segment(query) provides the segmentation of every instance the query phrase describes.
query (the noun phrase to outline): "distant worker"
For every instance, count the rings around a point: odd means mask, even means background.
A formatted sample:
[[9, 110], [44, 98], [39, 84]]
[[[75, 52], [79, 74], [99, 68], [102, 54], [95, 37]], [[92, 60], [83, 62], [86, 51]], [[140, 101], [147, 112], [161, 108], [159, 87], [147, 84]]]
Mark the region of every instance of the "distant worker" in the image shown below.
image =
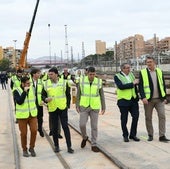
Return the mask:
[[18, 69], [15, 76], [14, 74], [11, 78], [11, 82], [10, 86], [12, 90], [15, 90], [15, 88], [20, 87], [21, 83], [21, 78], [23, 74], [23, 70], [19, 69]]
[[87, 76], [88, 72], [88, 67], [84, 68], [84, 76]]
[[6, 74], [2, 72], [0, 75], [0, 80], [2, 87], [3, 91], [5, 89], [6, 90], [7, 89], [6, 85], [6, 81], [7, 75]]
[[80, 116], [80, 121], [79, 123], [82, 136], [83, 139], [81, 143], [81, 148], [83, 148], [86, 146], [86, 142], [88, 139], [88, 137], [86, 131], [86, 125], [88, 120], [88, 116], [90, 116], [91, 126], [91, 150], [94, 152], [99, 152], [99, 148], [97, 146], [98, 125], [98, 117], [100, 109], [101, 109], [101, 114], [104, 114], [105, 112], [105, 101], [104, 94], [102, 86], [102, 80], [98, 78], [95, 77], [96, 74], [95, 69], [94, 67], [89, 67], [87, 76], [85, 76], [82, 78], [80, 80], [77, 91], [76, 109]]
[[33, 87], [30, 87], [30, 81], [28, 77], [22, 77], [21, 80], [21, 86], [16, 88], [13, 93], [16, 104], [16, 119], [18, 120], [18, 124], [20, 132], [22, 149], [23, 149], [23, 156], [25, 157], [29, 157], [28, 149], [27, 144], [27, 135], [28, 131], [27, 130], [27, 126], [29, 126], [30, 132], [29, 153], [30, 151], [31, 155], [31, 156], [35, 157], [36, 155], [35, 151], [34, 150], [37, 132], [37, 108], [35, 102], [35, 98], [34, 91]]
[[153, 128], [152, 119], [153, 109], [155, 108], [158, 114], [159, 128], [159, 141], [166, 142], [170, 141], [170, 140], [166, 138], [165, 134], [166, 130], [165, 123], [166, 123], [165, 112], [165, 104], [167, 103], [166, 96], [166, 89], [165, 82], [162, 70], [160, 68], [156, 68], [156, 66], [155, 59], [152, 57], [148, 57], [147, 56], [146, 61], [147, 68], [145, 68], [140, 71], [139, 80], [140, 80], [139, 89], [142, 101], [144, 106], [145, 114], [145, 119], [146, 127], [148, 134], [148, 141], [152, 141], [153, 139], [154, 132]]
[[72, 149], [71, 140], [70, 129], [69, 131], [68, 122], [67, 103], [67, 94], [66, 94], [68, 91], [67, 84], [66, 86], [67, 81], [61, 78], [59, 78], [59, 76], [57, 68], [54, 67], [50, 69], [48, 74], [49, 76], [49, 80], [46, 81], [44, 87], [43, 95], [43, 100], [47, 103], [50, 116], [52, 124], [52, 135], [54, 143], [55, 149], [54, 151], [57, 153], [60, 151], [58, 136], [58, 124], [59, 118], [61, 123], [64, 133], [66, 139], [67, 149], [68, 153], [74, 153], [74, 150]]
[[79, 83], [81, 77], [82, 78], [81, 70], [79, 70], [81, 69], [77, 70], [77, 74], [75, 76], [75, 80], [73, 81], [77, 84], [76, 85]]
[[[129, 142], [129, 138], [135, 141], [140, 141], [140, 139], [136, 136], [137, 132], [137, 128], [139, 115], [139, 107], [138, 102], [139, 100], [137, 90], [137, 84], [139, 83], [139, 79], [135, 79], [135, 77], [131, 71], [130, 65], [127, 63], [123, 63], [120, 68], [122, 70], [114, 76], [114, 80], [117, 87], [117, 100], [118, 98], [117, 104], [119, 108], [121, 116], [121, 127], [122, 129], [124, 142]], [[128, 119], [128, 115], [129, 111], [132, 117], [132, 121], [131, 123], [130, 134], [128, 131], [127, 125]]]
[[36, 68], [32, 69], [30, 73], [31, 75], [31, 77], [30, 81], [33, 87], [35, 95], [36, 100], [36, 104], [38, 113], [37, 117], [38, 123], [38, 131], [41, 137], [44, 137], [44, 134], [42, 129], [43, 121], [43, 104], [41, 95], [42, 95], [43, 84], [41, 78], [40, 80], [41, 73], [40, 69]]
[[41, 81], [46, 81], [48, 78], [48, 74], [49, 73], [45, 72], [39, 77], [43, 80]]

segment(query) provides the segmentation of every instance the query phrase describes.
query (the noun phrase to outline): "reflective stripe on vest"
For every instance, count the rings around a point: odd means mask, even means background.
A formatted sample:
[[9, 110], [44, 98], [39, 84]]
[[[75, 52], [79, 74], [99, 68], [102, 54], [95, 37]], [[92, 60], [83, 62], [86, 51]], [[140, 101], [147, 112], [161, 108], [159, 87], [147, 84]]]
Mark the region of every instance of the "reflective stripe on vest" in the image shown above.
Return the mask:
[[17, 88], [20, 87], [21, 83], [20, 79], [19, 81], [16, 75], [15, 75], [11, 77], [11, 79], [13, 83], [13, 87], [12, 91], [13, 91]]
[[[129, 89], [122, 89], [124, 90], [117, 88], [117, 98], [118, 100], [123, 99], [129, 100], [133, 97], [134, 98], [136, 98], [136, 94], [134, 86], [133, 88]], [[130, 83], [125, 76], [120, 73], [117, 73], [116, 75], [118, 78], [122, 83], [123, 84], [133, 83], [133, 82], [135, 78], [132, 72], [130, 72], [128, 76], [129, 76], [130, 80]]]
[[[146, 99], [149, 99], [151, 96], [151, 91], [149, 85], [149, 80], [148, 75], [146, 67], [145, 69], [142, 69], [141, 72], [142, 77], [143, 81], [143, 86]], [[165, 94], [163, 82], [162, 76], [162, 72], [161, 69], [157, 68], [156, 67], [156, 72], [157, 76], [160, 89], [161, 93], [161, 96], [164, 97], [165, 97], [166, 94]]]
[[53, 101], [51, 101], [46, 104], [48, 104], [48, 108], [49, 112], [53, 112], [58, 108], [62, 110], [64, 110], [66, 107], [67, 106], [66, 101], [66, 94], [65, 96], [66, 88], [66, 82], [65, 80], [60, 78], [58, 82], [55, 87], [53, 85], [50, 79], [45, 82], [45, 89], [47, 93], [47, 96], [53, 99], [51, 100]]
[[[43, 86], [42, 80], [40, 79], [38, 79], [38, 81], [36, 85], [37, 90], [36, 88], [37, 91], [37, 95], [38, 105], [41, 106], [42, 98], [41, 97]], [[33, 85], [33, 78], [31, 81], [31, 85]], [[34, 93], [35, 95], [35, 91], [34, 89]], [[34, 88], [35, 90], [35, 87]]]
[[[16, 118], [19, 119], [25, 119], [29, 117], [31, 115], [32, 117], [36, 117], [37, 115], [37, 108], [35, 102], [35, 97], [34, 92], [32, 87], [30, 87], [28, 94], [28, 96], [26, 96], [24, 103], [20, 105], [18, 104], [16, 104]], [[17, 90], [20, 95], [22, 94], [23, 90], [20, 88], [15, 89]]]
[[101, 102], [100, 100], [99, 89], [103, 88], [102, 87], [102, 83], [101, 79], [95, 77], [91, 85], [90, 84], [89, 79], [88, 81], [88, 76], [84, 76], [84, 77], [80, 79], [80, 85], [81, 95], [80, 102], [80, 106], [86, 107], [90, 106], [93, 109], [100, 109], [101, 107]]

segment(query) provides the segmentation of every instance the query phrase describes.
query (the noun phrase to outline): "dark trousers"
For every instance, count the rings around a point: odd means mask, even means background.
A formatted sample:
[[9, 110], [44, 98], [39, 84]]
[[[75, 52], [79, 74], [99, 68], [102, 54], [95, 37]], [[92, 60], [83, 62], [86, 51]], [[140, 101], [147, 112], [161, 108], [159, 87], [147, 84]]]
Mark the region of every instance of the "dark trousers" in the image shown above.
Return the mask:
[[42, 131], [43, 117], [43, 106], [37, 106], [38, 113], [37, 116], [38, 127], [38, 131]]
[[6, 89], [6, 82], [1, 82], [2, 88], [2, 89]]
[[128, 116], [129, 111], [132, 117], [131, 127], [130, 132], [130, 136], [136, 136], [137, 131], [137, 127], [139, 115], [139, 109], [138, 102], [135, 101], [130, 104], [131, 105], [125, 106], [119, 106], [119, 108], [121, 115], [121, 126], [123, 134], [123, 137], [128, 137], [129, 135], [129, 133], [127, 128]]
[[57, 108], [54, 112], [50, 112], [49, 111], [52, 125], [52, 133], [54, 144], [57, 148], [59, 146], [58, 135], [58, 122], [60, 118], [61, 125], [63, 129], [66, 140], [66, 143], [68, 148], [71, 147], [71, 140], [70, 131], [68, 125], [68, 115], [67, 108], [63, 110], [61, 110]]
[[[58, 134], [61, 135], [61, 125], [60, 118], [58, 118]], [[50, 113], [49, 114], [49, 129], [51, 133], [52, 131], [52, 125]]]

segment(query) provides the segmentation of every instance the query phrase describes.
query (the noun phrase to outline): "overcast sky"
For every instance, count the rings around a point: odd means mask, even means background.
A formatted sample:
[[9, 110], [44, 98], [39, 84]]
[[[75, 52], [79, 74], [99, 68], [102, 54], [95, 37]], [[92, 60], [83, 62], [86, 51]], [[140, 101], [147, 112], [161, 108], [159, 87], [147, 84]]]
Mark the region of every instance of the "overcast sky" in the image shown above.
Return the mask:
[[[107, 47], [113, 47], [115, 41], [119, 42], [123, 39], [136, 34], [142, 34], [145, 40], [153, 38], [154, 32], [160, 39], [165, 37], [170, 36], [170, 0], [90, 0], [40, 0], [40, 1], [33, 29], [28, 51], [28, 58], [44, 56], [49, 56], [49, 39], [51, 42], [51, 54], [54, 55], [61, 56], [61, 50], [65, 58], [65, 29], [64, 25], [67, 25], [67, 29], [69, 53], [70, 55], [70, 48], [73, 47], [73, 54], [76, 59], [79, 53], [81, 60], [82, 50], [82, 42], [84, 42], [85, 52], [86, 55], [93, 54], [95, 53], [95, 40], [101, 40], [106, 42]], [[17, 40], [16, 45], [17, 48], [22, 49], [26, 33], [29, 30], [36, 1], [37, 0], [0, 0], [0, 46], [6, 47], [11, 46], [15, 46], [13, 40]], [[48, 26], [50, 24], [50, 29]]]

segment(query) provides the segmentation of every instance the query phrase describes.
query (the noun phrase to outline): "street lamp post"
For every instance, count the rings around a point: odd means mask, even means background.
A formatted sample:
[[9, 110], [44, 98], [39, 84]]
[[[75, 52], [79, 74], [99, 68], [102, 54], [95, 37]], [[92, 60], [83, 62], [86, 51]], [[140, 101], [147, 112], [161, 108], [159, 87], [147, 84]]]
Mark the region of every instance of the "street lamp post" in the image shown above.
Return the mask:
[[50, 67], [51, 65], [51, 42], [50, 29], [50, 24], [48, 24], [49, 32], [49, 53], [50, 63]]
[[16, 67], [17, 62], [16, 53], [16, 44], [17, 40], [13, 40], [14, 44], [14, 66]]

